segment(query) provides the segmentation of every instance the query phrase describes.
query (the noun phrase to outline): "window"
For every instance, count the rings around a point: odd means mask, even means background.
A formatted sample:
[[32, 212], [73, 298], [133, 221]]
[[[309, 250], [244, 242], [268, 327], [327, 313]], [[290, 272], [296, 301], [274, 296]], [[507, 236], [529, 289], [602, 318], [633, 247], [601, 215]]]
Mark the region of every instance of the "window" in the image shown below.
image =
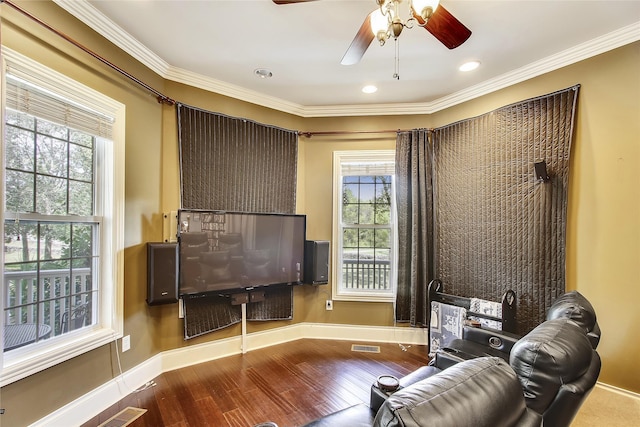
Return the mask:
[[122, 335], [122, 265], [123, 140], [122, 136], [124, 109], [122, 105], [7, 49], [5, 53], [4, 92], [3, 152], [5, 185], [3, 196], [4, 276], [2, 296], [3, 358], [2, 386], [111, 341]]
[[395, 154], [393, 150], [380, 151], [334, 151], [334, 167], [333, 268], [333, 298], [340, 300], [383, 301], [392, 301], [395, 294], [396, 272], [396, 247], [395, 178]]

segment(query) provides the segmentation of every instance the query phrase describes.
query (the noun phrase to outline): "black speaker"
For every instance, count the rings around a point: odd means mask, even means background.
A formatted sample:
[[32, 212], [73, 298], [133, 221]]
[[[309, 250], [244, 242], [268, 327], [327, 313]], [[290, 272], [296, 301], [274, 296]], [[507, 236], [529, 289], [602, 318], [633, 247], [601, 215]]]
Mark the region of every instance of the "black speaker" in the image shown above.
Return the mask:
[[304, 283], [311, 284], [327, 284], [329, 275], [329, 241], [322, 241], [306, 240], [305, 245], [304, 270]]
[[178, 301], [178, 248], [177, 243], [147, 243], [147, 250], [148, 255], [147, 264], [147, 304], [151, 305], [170, 304]]

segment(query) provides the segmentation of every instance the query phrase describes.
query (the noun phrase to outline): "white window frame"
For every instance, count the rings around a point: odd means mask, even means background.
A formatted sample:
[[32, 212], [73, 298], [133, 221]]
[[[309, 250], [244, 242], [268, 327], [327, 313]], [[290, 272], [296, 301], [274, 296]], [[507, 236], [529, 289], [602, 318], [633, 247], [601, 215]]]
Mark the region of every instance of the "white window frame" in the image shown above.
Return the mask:
[[[98, 276], [99, 283], [98, 314], [94, 325], [4, 353], [0, 353], [0, 386], [4, 386], [121, 338], [123, 334], [124, 250], [125, 105], [32, 60], [2, 45], [2, 107], [1, 134], [4, 140], [0, 145], [3, 180], [4, 176], [4, 146], [5, 72], [10, 66], [12, 74], [24, 72], [24, 78], [49, 91], [62, 94], [70, 101], [77, 103], [114, 119], [111, 144], [102, 144], [103, 152], [97, 152], [96, 185], [101, 187], [102, 198], [95, 203], [102, 209], [99, 243], [100, 258]], [[0, 211], [0, 233], [4, 237], [4, 206]], [[4, 307], [3, 290], [0, 294], [0, 304]], [[4, 266], [4, 253], [2, 252], [0, 260]], [[4, 185], [0, 194], [4, 201]], [[0, 327], [4, 320], [0, 315]]]
[[397, 255], [398, 251], [397, 236], [397, 220], [395, 196], [395, 173], [392, 182], [392, 219], [390, 240], [392, 245], [390, 264], [391, 272], [390, 278], [391, 290], [387, 291], [366, 291], [362, 290], [352, 291], [342, 288], [342, 257], [343, 247], [342, 224], [342, 165], [346, 163], [389, 162], [395, 163], [395, 150], [354, 150], [352, 151], [334, 151], [333, 156], [333, 228], [332, 263], [332, 296], [334, 300], [376, 302], [394, 302], [397, 288]]

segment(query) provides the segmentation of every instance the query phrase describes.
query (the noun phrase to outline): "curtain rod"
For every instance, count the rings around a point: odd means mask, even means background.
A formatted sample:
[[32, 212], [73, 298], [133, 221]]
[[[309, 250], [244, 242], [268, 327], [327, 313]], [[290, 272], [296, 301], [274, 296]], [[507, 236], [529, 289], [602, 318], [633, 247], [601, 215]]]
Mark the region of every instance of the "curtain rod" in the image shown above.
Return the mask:
[[318, 132], [308, 131], [310, 132], [298, 131], [299, 135], [309, 138], [313, 136], [338, 135], [361, 134], [372, 134], [389, 133], [393, 133], [404, 132], [400, 129], [394, 129], [392, 130], [388, 130], [366, 131], [316, 131]]
[[[313, 136], [340, 135], [359, 134], [372, 134], [391, 133], [395, 133], [408, 132], [415, 129], [389, 129], [387, 130], [359, 131], [321, 131], [315, 132], [311, 131], [307, 132], [303, 131], [298, 131], [298, 134], [305, 137], [310, 138]], [[421, 128], [417, 130], [424, 130], [433, 131], [433, 128]]]
[[176, 101], [158, 91], [152, 87], [124, 70], [96, 53], [70, 37], [54, 28], [40, 19], [8, 0], [0, 0], [0, 3], [5, 3], [22, 14], [69, 42], [119, 73], [131, 80], [135, 83], [156, 95], [159, 103], [174, 105]]

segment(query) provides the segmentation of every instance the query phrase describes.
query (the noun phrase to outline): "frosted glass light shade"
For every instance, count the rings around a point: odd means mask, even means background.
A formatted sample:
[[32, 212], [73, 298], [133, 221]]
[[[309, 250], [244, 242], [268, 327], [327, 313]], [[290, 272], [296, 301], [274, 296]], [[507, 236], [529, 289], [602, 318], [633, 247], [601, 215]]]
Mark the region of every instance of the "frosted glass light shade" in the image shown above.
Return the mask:
[[389, 25], [389, 21], [387, 16], [383, 15], [379, 8], [370, 15], [370, 19], [371, 29], [374, 36], [377, 36], [379, 32], [386, 32]]
[[423, 11], [430, 6], [432, 14], [435, 11], [439, 4], [439, 0], [411, 0], [412, 7], [416, 13], [424, 18], [428, 18], [430, 16], [423, 16]]

